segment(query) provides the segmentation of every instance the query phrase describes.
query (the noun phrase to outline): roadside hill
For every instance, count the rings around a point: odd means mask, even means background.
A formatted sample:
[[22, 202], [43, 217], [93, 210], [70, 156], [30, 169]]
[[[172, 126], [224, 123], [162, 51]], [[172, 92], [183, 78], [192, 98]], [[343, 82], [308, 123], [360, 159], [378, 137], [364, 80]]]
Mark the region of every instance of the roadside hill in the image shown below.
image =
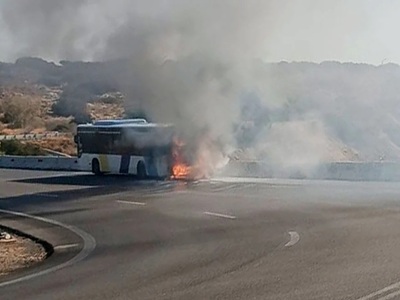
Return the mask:
[[[241, 102], [239, 119], [232, 126], [235, 130], [235, 140], [241, 152], [254, 159], [279, 160], [400, 160], [400, 66], [393, 64], [377, 66], [363, 64], [328, 62], [319, 63], [297, 62], [263, 63], [257, 61], [247, 83], [243, 83], [244, 92], [238, 97]], [[56, 64], [37, 58], [27, 57], [18, 59], [15, 63], [0, 63], [0, 131], [7, 134], [14, 132], [65, 131], [74, 133], [74, 124], [101, 118], [114, 118], [128, 116], [143, 116], [141, 110], [147, 98], [142, 95], [152, 95], [152, 89], [161, 86], [166, 92], [174, 92], [175, 87], [170, 87], [158, 78], [150, 83], [159, 85], [154, 87], [145, 82], [135, 81], [135, 75], [146, 70], [134, 68], [124, 60], [101, 62], [62, 61]], [[182, 105], [188, 110], [191, 106], [191, 91], [182, 87], [183, 83], [179, 83], [186, 96], [187, 103], [176, 103], [179, 110]], [[13, 117], [4, 110], [16, 112], [10, 102], [27, 108]], [[167, 64], [169, 70], [179, 69], [184, 66], [172, 61]], [[135, 86], [127, 97], [125, 88]], [[205, 74], [198, 73], [199, 80], [203, 80]], [[251, 124], [243, 129], [241, 124]]]

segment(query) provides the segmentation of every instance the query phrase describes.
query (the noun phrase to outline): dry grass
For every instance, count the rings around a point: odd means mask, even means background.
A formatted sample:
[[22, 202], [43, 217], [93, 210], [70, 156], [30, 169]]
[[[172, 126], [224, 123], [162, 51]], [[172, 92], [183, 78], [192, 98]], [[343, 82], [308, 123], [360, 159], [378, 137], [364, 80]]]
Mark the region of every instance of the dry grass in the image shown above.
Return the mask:
[[38, 128], [42, 128], [46, 125], [45, 124], [44, 120], [40, 117], [36, 116], [37, 117], [33, 117], [29, 123], [25, 125], [24, 132], [25, 133], [32, 133], [32, 131]]
[[48, 138], [39, 140], [31, 143], [33, 143], [40, 146], [41, 148], [48, 149], [66, 154], [73, 156], [77, 155], [76, 146], [76, 145], [73, 139], [73, 138], [72, 134], [69, 138], [68, 136], [56, 137]]
[[[71, 133], [71, 137], [56, 137], [32, 141], [24, 141], [23, 143], [35, 144], [43, 148], [67, 154], [72, 156], [76, 155], [76, 145], [73, 140], [73, 135], [76, 131], [76, 124], [72, 123], [73, 118], [58, 117], [54, 117], [51, 109], [53, 105], [57, 100], [60, 94], [61, 90], [56, 88], [50, 88], [34, 86], [12, 86], [4, 88], [0, 88], [0, 135], [17, 135], [30, 133], [39, 134], [56, 131], [61, 132]], [[110, 95], [112, 96], [103, 97], [92, 103], [87, 104], [87, 111], [92, 119], [96, 120], [99, 119], [122, 118], [125, 112], [123, 106], [122, 98], [118, 95]], [[3, 113], [8, 111], [7, 116]], [[1, 120], [8, 122], [1, 123]]]
[[[50, 88], [32, 85], [33, 86], [16, 86], [0, 87], [0, 120], [3, 124], [3, 127], [14, 129], [24, 128], [24, 133], [30, 133], [34, 130], [39, 128], [48, 127], [49, 122], [51, 126], [52, 112], [52, 106], [58, 98], [61, 90], [54, 88]], [[57, 120], [57, 122], [67, 122], [65, 121]]]
[[107, 119], [113, 119], [122, 118], [124, 115], [125, 111], [123, 105], [119, 103], [109, 103], [99, 102], [96, 102], [92, 103], [88, 103], [86, 109], [89, 115], [92, 120]]
[[36, 97], [32, 97], [24, 95], [10, 95], [10, 96], [0, 100], [0, 109], [2, 113], [3, 117], [2, 119], [3, 123], [7, 123], [11, 128], [24, 128], [31, 125], [35, 126], [36, 123], [41, 122], [40, 109], [40, 99]]
[[0, 276], [5, 275], [13, 271], [27, 267], [44, 260], [46, 257], [46, 251], [40, 244], [36, 243], [29, 239], [14, 236], [15, 242], [4, 242], [0, 241]]
[[45, 121], [45, 127], [47, 131], [70, 132], [74, 132], [75, 126], [72, 122], [73, 118], [56, 117], [58, 118], [50, 118]]
[[0, 134], [3, 135], [15, 135], [24, 134], [25, 130], [20, 128], [21, 129], [13, 129], [4, 127], [1, 131]]

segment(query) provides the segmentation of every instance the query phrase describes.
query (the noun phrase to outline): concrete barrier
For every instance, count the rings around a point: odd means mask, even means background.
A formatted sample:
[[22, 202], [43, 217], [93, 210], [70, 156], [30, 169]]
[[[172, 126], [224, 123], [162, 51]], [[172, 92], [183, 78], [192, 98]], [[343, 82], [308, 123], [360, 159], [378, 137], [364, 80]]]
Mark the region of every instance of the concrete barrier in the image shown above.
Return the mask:
[[[334, 162], [315, 165], [303, 164], [284, 166], [266, 162], [258, 161], [231, 161], [222, 172], [220, 175], [226, 176], [243, 177], [276, 178], [309, 179], [344, 180], [351, 181], [400, 181], [400, 162]], [[89, 171], [89, 163], [75, 157], [39, 156], [5, 156], [0, 156], [0, 168], [22, 169], [45, 170], [72, 171]]]
[[78, 158], [55, 157], [41, 156], [0, 156], [0, 168], [21, 169], [44, 170], [72, 171], [87, 171], [82, 167], [80, 162]]
[[359, 181], [400, 181], [400, 162], [338, 162], [326, 163], [315, 165], [310, 165], [304, 164], [285, 166], [259, 161], [231, 161], [222, 173], [227, 176], [244, 177], [282, 178], [301, 179], [319, 179], [336, 180]]
[[317, 177], [321, 177], [325, 179], [353, 180], [376, 181], [400, 181], [400, 162], [339, 162], [337, 163], [333, 163], [322, 165], [320, 166], [315, 175]]

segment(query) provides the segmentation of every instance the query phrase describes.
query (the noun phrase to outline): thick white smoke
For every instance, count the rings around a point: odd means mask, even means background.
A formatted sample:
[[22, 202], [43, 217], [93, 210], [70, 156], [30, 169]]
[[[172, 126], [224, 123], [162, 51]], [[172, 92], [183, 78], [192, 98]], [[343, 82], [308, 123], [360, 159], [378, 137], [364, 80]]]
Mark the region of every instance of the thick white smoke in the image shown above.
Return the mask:
[[[127, 109], [144, 110], [151, 119], [161, 122], [174, 123], [188, 137], [196, 138], [198, 133], [207, 130], [214, 140], [229, 148], [237, 146], [252, 147], [249, 154], [257, 158], [268, 157], [277, 162], [315, 162], [355, 157], [360, 149], [367, 153], [366, 158], [376, 159], [382, 150], [371, 150], [381, 141], [393, 143], [387, 129], [397, 122], [396, 116], [387, 117], [387, 111], [396, 109], [394, 98], [387, 99], [383, 107], [375, 104], [384, 96], [382, 82], [376, 80], [382, 73], [352, 65], [339, 66], [327, 64], [266, 65], [262, 62], [277, 58], [322, 60], [343, 57], [353, 60], [362, 60], [365, 52], [356, 49], [370, 49], [372, 45], [365, 40], [365, 30], [371, 30], [368, 17], [374, 10], [371, 1], [331, 1], [307, 0], [302, 1], [224, 0], [147, 0], [68, 0], [20, 0], [0, 3], [3, 56], [9, 60], [28, 55], [54, 60], [102, 60], [127, 59], [123, 67], [112, 72], [127, 96]], [[238, 137], [243, 119], [254, 125], [256, 133], [246, 130]], [[336, 151], [344, 140], [343, 148], [351, 155], [343, 157], [343, 152], [334, 157], [327, 155]], [[255, 94], [256, 102], [247, 101], [247, 94]], [[398, 150], [394, 144], [390, 155], [395, 158]], [[249, 116], [244, 116], [245, 109], [251, 112]], [[250, 108], [244, 109], [243, 100]], [[382, 119], [386, 130], [381, 130]]]

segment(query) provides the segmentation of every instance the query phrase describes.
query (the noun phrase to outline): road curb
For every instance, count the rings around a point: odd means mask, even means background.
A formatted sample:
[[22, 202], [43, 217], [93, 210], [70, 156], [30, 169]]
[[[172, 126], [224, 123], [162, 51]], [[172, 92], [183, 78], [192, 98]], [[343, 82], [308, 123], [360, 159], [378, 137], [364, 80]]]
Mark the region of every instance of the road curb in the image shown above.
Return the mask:
[[18, 236], [29, 239], [34, 242], [41, 245], [44, 249], [46, 253], [46, 257], [45, 259], [49, 258], [54, 252], [54, 248], [52, 244], [51, 244], [45, 240], [41, 239], [26, 232], [17, 229], [12, 227], [7, 226], [0, 224], [0, 230], [2, 230], [12, 234]]
[[[25, 219], [28, 221], [39, 222], [46, 224], [55, 230], [67, 231], [64, 235], [73, 235], [82, 240], [82, 248], [78, 251], [73, 252], [68, 256], [64, 256], [60, 252], [59, 254], [54, 250], [57, 243], [57, 235], [53, 233], [53, 235], [47, 233], [41, 234], [49, 237], [53, 236], [55, 240], [51, 240], [51, 246], [53, 250], [53, 254], [49, 258], [42, 261], [42, 264], [38, 264], [34, 267], [21, 270], [22, 273], [18, 272], [11, 274], [9, 278], [5, 277], [4, 281], [0, 281], [0, 288], [7, 286], [24, 282], [41, 276], [48, 275], [75, 264], [86, 258], [96, 247], [96, 240], [91, 235], [80, 229], [74, 226], [70, 225], [54, 220], [21, 212], [0, 209], [0, 213], [14, 217]], [[11, 218], [11, 219], [7, 226], [15, 228], [21, 223], [21, 227], [30, 228], [35, 232], [35, 228], [30, 227], [26, 227], [27, 224], [20, 220], [16, 221]], [[17, 228], [26, 234], [26, 231]], [[46, 227], [44, 231], [47, 231], [49, 227]], [[49, 240], [45, 238], [41, 240]], [[36, 236], [33, 233], [32, 236]], [[2, 222], [4, 225], [4, 220]]]

